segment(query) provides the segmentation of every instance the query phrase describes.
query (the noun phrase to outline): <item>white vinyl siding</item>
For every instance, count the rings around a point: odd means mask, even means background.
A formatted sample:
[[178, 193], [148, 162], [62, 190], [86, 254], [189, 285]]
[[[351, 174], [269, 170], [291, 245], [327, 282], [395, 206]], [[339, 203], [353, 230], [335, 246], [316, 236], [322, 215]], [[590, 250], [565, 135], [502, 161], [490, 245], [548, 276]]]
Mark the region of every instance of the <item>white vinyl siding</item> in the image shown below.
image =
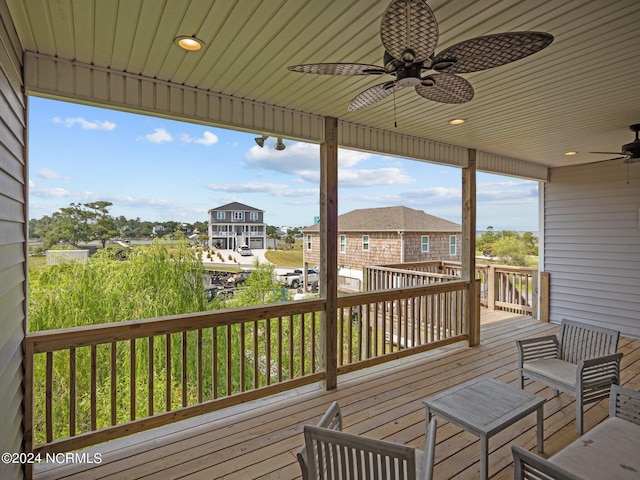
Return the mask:
[[544, 216], [544, 257], [541, 261], [544, 269], [550, 274], [550, 320], [556, 324], [565, 318], [619, 330], [624, 334], [640, 337], [640, 227], [639, 222], [640, 194], [640, 164], [627, 165], [620, 160], [577, 167], [558, 168], [551, 171], [550, 182], [545, 185], [543, 202]]
[[[6, 31], [6, 26], [11, 24], [9, 12], [4, 2], [0, 2], [0, 50], [0, 109], [2, 119], [0, 123], [0, 213], [0, 301], [0, 404], [2, 408], [0, 415], [0, 452], [17, 453], [23, 451], [22, 408], [23, 397], [22, 388], [22, 343], [25, 331], [26, 234], [27, 172], [25, 153], [26, 124], [25, 101], [19, 76], [22, 68], [18, 41], [13, 30]], [[0, 479], [17, 479], [25, 477], [21, 465], [0, 462]]]

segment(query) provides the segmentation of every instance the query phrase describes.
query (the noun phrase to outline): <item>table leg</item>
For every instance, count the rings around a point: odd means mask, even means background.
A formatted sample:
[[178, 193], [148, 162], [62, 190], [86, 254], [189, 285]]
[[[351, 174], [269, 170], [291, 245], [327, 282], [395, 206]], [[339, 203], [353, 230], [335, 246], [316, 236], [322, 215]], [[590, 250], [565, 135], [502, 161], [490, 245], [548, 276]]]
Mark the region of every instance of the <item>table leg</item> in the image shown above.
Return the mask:
[[425, 406], [425, 436], [428, 430], [429, 423], [432, 417], [430, 409], [428, 406]]
[[544, 452], [544, 448], [543, 444], [544, 440], [544, 430], [543, 423], [544, 419], [543, 404], [537, 410], [537, 448], [538, 452], [542, 453]]
[[486, 435], [480, 435], [480, 478], [482, 480], [488, 480], [488, 439]]

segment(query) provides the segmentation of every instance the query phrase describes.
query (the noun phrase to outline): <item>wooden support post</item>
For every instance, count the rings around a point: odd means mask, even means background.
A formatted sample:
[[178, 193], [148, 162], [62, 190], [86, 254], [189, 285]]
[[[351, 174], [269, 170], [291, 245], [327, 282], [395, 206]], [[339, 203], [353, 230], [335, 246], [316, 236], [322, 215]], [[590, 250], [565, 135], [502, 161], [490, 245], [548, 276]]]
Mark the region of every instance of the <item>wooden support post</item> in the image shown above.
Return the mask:
[[539, 317], [540, 321], [545, 322], [549, 322], [550, 318], [550, 276], [548, 272], [540, 272], [539, 293], [540, 302]]
[[321, 144], [320, 187], [320, 296], [326, 299], [326, 308], [323, 316], [324, 350], [323, 360], [325, 373], [325, 388], [329, 390], [337, 387], [337, 251], [338, 227], [337, 223], [338, 195], [337, 189], [338, 185], [338, 152], [338, 141], [337, 137], [338, 127], [336, 118], [325, 117], [325, 141]]
[[476, 231], [476, 149], [469, 149], [467, 161], [462, 171], [462, 278], [470, 283], [468, 294], [466, 298], [466, 305], [469, 347], [480, 344], [479, 299], [477, 295], [475, 267]]
[[494, 265], [490, 265], [487, 271], [486, 283], [487, 299], [487, 306], [488, 310], [495, 310], [495, 304], [497, 296], [497, 289], [498, 283], [497, 278], [496, 269]]

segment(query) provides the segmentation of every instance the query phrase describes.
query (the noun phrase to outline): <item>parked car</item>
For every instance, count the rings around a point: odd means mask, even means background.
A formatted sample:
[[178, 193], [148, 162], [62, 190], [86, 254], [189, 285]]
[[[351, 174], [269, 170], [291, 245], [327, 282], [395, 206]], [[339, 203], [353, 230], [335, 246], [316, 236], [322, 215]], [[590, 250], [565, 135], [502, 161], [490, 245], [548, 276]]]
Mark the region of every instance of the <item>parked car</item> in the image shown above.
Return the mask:
[[[298, 288], [304, 284], [304, 273], [302, 269], [297, 269], [292, 272], [286, 273], [277, 277], [278, 281], [285, 284], [288, 288]], [[309, 269], [307, 272], [308, 281], [310, 285], [318, 281], [319, 278], [318, 271], [314, 269]]]
[[239, 252], [241, 256], [251, 256], [252, 254], [251, 249], [246, 245], [242, 245], [238, 247], [238, 254]]

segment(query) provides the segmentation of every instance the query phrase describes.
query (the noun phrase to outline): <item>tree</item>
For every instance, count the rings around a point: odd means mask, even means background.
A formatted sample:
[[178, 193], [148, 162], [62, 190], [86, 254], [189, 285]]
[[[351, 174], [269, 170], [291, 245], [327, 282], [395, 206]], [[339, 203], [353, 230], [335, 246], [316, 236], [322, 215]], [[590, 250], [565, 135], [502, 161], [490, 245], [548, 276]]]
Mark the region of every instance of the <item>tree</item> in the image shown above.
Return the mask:
[[285, 238], [285, 242], [288, 246], [289, 249], [293, 249], [293, 245], [295, 244], [295, 238], [293, 234], [291, 233], [289, 233]]
[[44, 239], [44, 245], [46, 249], [60, 242], [65, 242], [73, 246], [77, 247], [79, 243], [90, 239], [90, 229], [88, 224], [89, 214], [87, 210], [80, 204], [71, 203], [69, 207], [60, 208], [58, 212], [54, 212], [49, 228]]
[[83, 205], [92, 213], [88, 216], [88, 220], [90, 231], [90, 240], [99, 240], [104, 248], [106, 244], [106, 241], [118, 235], [118, 232], [114, 218], [109, 215], [109, 208], [113, 205], [111, 202], [103, 201], [99, 201], [95, 202], [89, 203]]
[[492, 249], [493, 255], [498, 257], [500, 261], [508, 265], [526, 266], [527, 251], [527, 247], [522, 238], [513, 236], [507, 236], [500, 239], [495, 242]]

